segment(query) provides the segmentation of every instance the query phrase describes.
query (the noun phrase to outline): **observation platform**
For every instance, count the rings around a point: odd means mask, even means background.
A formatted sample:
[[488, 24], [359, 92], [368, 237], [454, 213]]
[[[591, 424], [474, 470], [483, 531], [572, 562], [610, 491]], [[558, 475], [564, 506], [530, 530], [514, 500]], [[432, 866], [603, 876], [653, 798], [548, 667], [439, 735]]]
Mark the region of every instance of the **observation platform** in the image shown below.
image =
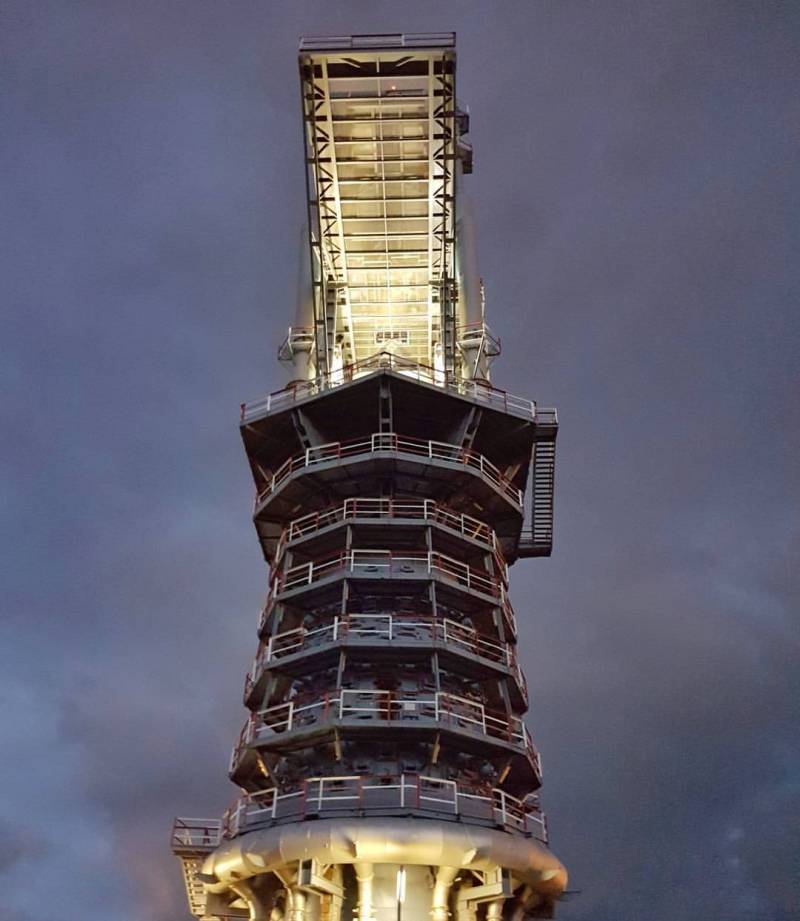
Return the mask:
[[[243, 406], [241, 432], [256, 486], [255, 523], [266, 560], [274, 560], [283, 522], [301, 510], [319, 512], [333, 502], [367, 494], [388, 476], [393, 476], [397, 494], [432, 499], [448, 505], [452, 510], [483, 519], [496, 530], [509, 564], [521, 556], [549, 555], [552, 544], [554, 465], [557, 418], [554, 410], [538, 410], [531, 402], [523, 412], [522, 402], [504, 395], [485, 403], [475, 396], [495, 393], [491, 387], [464, 380], [450, 387], [426, 381], [418, 367], [415, 375], [398, 367], [396, 357], [377, 356], [377, 362], [361, 373], [342, 374], [338, 383], [321, 379], [283, 391], [280, 399], [266, 399], [261, 408]], [[532, 503], [529, 510], [523, 509], [523, 496], [532, 472]], [[519, 412], [508, 411], [509, 404], [519, 408]], [[297, 400], [296, 391], [308, 394]]]
[[528, 707], [527, 685], [513, 645], [464, 627], [460, 622], [445, 618], [423, 617], [417, 614], [348, 614], [334, 617], [331, 623], [315, 629], [295, 628], [273, 635], [262, 645], [246, 679], [244, 696], [247, 706], [254, 705], [265, 694], [268, 669], [296, 677], [335, 663], [342, 651], [366, 654], [369, 661], [391, 668], [398, 656], [407, 663], [425, 659], [435, 651], [443, 665], [453, 663], [466, 676], [481, 680], [501, 676], [509, 679], [513, 707], [523, 713]]
[[292, 701], [255, 712], [245, 725], [231, 754], [230, 775], [234, 781], [246, 787], [250, 778], [260, 776], [259, 759], [274, 752], [286, 753], [313, 745], [329, 744], [336, 739], [356, 739], [360, 736], [375, 743], [382, 739], [405, 738], [412, 742], [438, 739], [456, 751], [482, 753], [493, 750], [511, 759], [506, 788], [535, 789], [541, 785], [541, 760], [522, 718], [487, 709], [482, 703], [444, 692], [408, 694], [360, 689], [333, 688], [315, 699]]
[[356, 814], [360, 816], [407, 816], [457, 822], [466, 821], [519, 833], [547, 843], [546, 819], [534, 794], [520, 800], [500, 789], [411, 774], [391, 775], [384, 774], [318, 777], [306, 779], [294, 789], [282, 791], [272, 788], [239, 798], [223, 817], [223, 836], [228, 838], [260, 828], [289, 823]]

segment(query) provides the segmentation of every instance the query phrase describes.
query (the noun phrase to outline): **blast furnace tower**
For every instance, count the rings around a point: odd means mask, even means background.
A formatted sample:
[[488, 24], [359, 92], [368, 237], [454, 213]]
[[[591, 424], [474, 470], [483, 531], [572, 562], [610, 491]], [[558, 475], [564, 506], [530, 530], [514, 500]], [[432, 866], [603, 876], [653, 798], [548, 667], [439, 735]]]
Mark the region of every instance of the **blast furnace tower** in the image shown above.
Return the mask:
[[508, 591], [508, 567], [521, 558], [550, 555], [552, 535], [556, 413], [493, 387], [489, 367], [501, 348], [485, 322], [472, 219], [463, 184], [472, 167], [468, 114], [457, 105], [453, 33], [334, 37], [302, 40], [299, 55], [307, 174], [307, 244], [295, 318], [279, 354], [292, 378], [284, 389], [241, 407], [241, 433], [256, 487], [254, 523], [269, 571], [268, 595], [258, 624], [259, 646], [243, 692], [249, 714], [233, 750], [228, 772], [242, 794], [222, 819], [176, 819], [171, 845], [181, 859], [191, 911], [197, 918], [263, 921], [511, 921], [550, 917], [566, 882], [565, 869], [547, 848], [547, 827], [536, 792], [541, 784], [541, 760], [523, 718], [529, 700], [517, 653], [517, 626]]

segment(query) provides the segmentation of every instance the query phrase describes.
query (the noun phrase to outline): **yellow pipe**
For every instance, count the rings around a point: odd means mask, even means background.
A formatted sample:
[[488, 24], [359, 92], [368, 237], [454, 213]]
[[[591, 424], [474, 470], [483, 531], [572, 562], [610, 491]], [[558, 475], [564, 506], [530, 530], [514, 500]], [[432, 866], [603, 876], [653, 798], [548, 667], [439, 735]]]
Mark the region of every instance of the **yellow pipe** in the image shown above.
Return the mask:
[[449, 918], [448, 899], [452, 884], [459, 871], [459, 867], [445, 866], [440, 866], [437, 872], [432, 896], [431, 921], [445, 921]]
[[288, 921], [305, 921], [306, 917], [307, 898], [304, 891], [297, 889], [293, 889], [288, 891], [288, 903], [290, 907], [288, 914]]
[[266, 913], [260, 898], [254, 892], [252, 886], [248, 880], [243, 881], [230, 885], [230, 889], [246, 903], [248, 907], [250, 921], [268, 921]]
[[358, 885], [358, 900], [357, 913], [358, 921], [374, 921], [373, 912], [373, 891], [374, 871], [372, 862], [358, 862], [353, 864]]
[[487, 904], [486, 917], [486, 921], [502, 921], [502, 916], [504, 899], [495, 899]]
[[532, 887], [525, 885], [514, 901], [510, 921], [523, 921], [527, 905], [531, 899], [533, 894]]

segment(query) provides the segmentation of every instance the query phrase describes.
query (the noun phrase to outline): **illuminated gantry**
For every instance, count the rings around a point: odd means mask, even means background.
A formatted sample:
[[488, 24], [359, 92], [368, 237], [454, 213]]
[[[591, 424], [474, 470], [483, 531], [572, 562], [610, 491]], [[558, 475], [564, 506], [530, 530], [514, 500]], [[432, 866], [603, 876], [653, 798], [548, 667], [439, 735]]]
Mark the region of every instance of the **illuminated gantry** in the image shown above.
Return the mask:
[[459, 189], [459, 178], [472, 169], [472, 148], [464, 139], [470, 120], [456, 105], [454, 33], [422, 35], [304, 39], [300, 56], [307, 172], [309, 261], [301, 278], [297, 314], [280, 354], [292, 364], [295, 379], [321, 378], [337, 384], [348, 367], [357, 374], [358, 363], [382, 352], [418, 368], [428, 368], [437, 383], [488, 377], [489, 362], [499, 351], [499, 343], [484, 325], [482, 287], [476, 264], [471, 212]]

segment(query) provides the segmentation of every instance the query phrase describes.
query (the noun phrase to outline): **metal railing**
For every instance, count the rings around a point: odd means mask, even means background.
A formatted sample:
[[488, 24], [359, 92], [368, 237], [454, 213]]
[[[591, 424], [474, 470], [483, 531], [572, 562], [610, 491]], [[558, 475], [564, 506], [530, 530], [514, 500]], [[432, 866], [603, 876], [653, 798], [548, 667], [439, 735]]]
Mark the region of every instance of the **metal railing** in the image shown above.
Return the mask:
[[[508, 596], [504, 594], [502, 601], [497, 605], [500, 611], [504, 625], [511, 637], [516, 641], [517, 633], [516, 619]], [[272, 616], [279, 604], [274, 592], [270, 591], [260, 613], [258, 628], [259, 634], [263, 634]], [[431, 609], [431, 604], [427, 603], [411, 609], [405, 607], [401, 610], [396, 610], [392, 613], [400, 614], [413, 613], [422, 616], [434, 616], [436, 615], [425, 613]], [[464, 612], [449, 605], [445, 607], [437, 604], [437, 608], [442, 607], [446, 611], [463, 616]], [[315, 612], [327, 616], [334, 616], [333, 611], [323, 608], [319, 610], [312, 608], [309, 613]]]
[[512, 644], [502, 643], [448, 618], [440, 619], [411, 614], [369, 614], [355, 613], [335, 616], [329, 624], [313, 629], [301, 627], [277, 633], [262, 644], [245, 681], [245, 700], [259, 680], [264, 670], [274, 663], [299, 652], [322, 648], [346, 641], [370, 640], [429, 643], [433, 645], [441, 644], [461, 652], [466, 652], [492, 663], [504, 666], [511, 670], [520, 688], [523, 697], [527, 698], [527, 684]]
[[263, 501], [295, 472], [321, 464], [387, 452], [404, 454], [447, 462], [460, 467], [468, 467], [478, 472], [518, 507], [522, 508], [523, 492], [511, 483], [494, 465], [483, 456], [461, 447], [438, 441], [403, 438], [394, 433], [375, 433], [370, 438], [346, 442], [333, 442], [307, 449], [301, 454], [286, 460], [272, 475], [268, 483], [256, 496], [255, 505], [256, 512]]
[[477, 570], [462, 562], [446, 555], [433, 551], [397, 551], [377, 549], [353, 549], [316, 561], [311, 561], [275, 571], [271, 593], [278, 595], [288, 591], [313, 584], [327, 577], [343, 573], [365, 576], [387, 576], [392, 577], [415, 576], [422, 577], [439, 576], [448, 582], [470, 591], [478, 592], [502, 604], [506, 598], [506, 589], [502, 579], [496, 579], [484, 571]]
[[358, 775], [309, 778], [296, 787], [282, 792], [272, 788], [246, 796], [234, 803], [223, 818], [224, 837], [233, 837], [259, 825], [300, 821], [308, 817], [321, 817], [345, 813], [370, 814], [399, 810], [409, 813], [435, 813], [438, 818], [457, 820], [470, 819], [493, 823], [506, 829], [530, 834], [543, 842], [548, 841], [546, 820], [534, 796], [522, 801], [500, 789], [474, 786], [417, 774], [396, 775]]
[[507, 585], [508, 569], [495, 533], [489, 525], [469, 515], [455, 513], [431, 499], [417, 501], [373, 498], [349, 498], [342, 505], [319, 512], [312, 512], [290, 522], [282, 532], [276, 549], [275, 560], [279, 560], [287, 545], [333, 525], [356, 520], [374, 521], [401, 520], [419, 521], [435, 524], [461, 537], [465, 537], [480, 543], [493, 553], [499, 570]]
[[235, 770], [245, 749], [252, 744], [283, 734], [315, 726], [354, 720], [398, 724], [437, 724], [509, 743], [526, 751], [540, 776], [541, 762], [528, 729], [521, 718], [502, 712], [489, 710], [480, 702], [446, 692], [422, 692], [418, 695], [406, 692], [400, 697], [395, 692], [366, 689], [337, 689], [306, 702], [301, 698], [265, 708], [252, 714], [244, 726], [231, 756], [231, 773]]
[[219, 819], [199, 818], [176, 818], [173, 824], [170, 841], [171, 847], [176, 850], [184, 849], [201, 851], [206, 850], [211, 850], [218, 846], [221, 838], [222, 824]]
[[534, 401], [515, 396], [481, 381], [466, 379], [447, 380], [443, 371], [400, 357], [388, 352], [382, 352], [348, 365], [340, 370], [307, 381], [295, 382], [283, 389], [245, 403], [240, 404], [240, 422], [248, 423], [285, 409], [302, 400], [310, 398], [324, 391], [383, 370], [390, 370], [416, 381], [437, 386], [461, 396], [465, 396], [491, 408], [524, 418], [538, 421], [542, 414], [554, 414], [554, 410], [544, 409], [540, 411]]
[[362, 34], [335, 36], [310, 36], [301, 38], [299, 47], [300, 51], [349, 50], [369, 50], [389, 48], [404, 48], [455, 47], [456, 32], [434, 32], [430, 33], [406, 33]]

